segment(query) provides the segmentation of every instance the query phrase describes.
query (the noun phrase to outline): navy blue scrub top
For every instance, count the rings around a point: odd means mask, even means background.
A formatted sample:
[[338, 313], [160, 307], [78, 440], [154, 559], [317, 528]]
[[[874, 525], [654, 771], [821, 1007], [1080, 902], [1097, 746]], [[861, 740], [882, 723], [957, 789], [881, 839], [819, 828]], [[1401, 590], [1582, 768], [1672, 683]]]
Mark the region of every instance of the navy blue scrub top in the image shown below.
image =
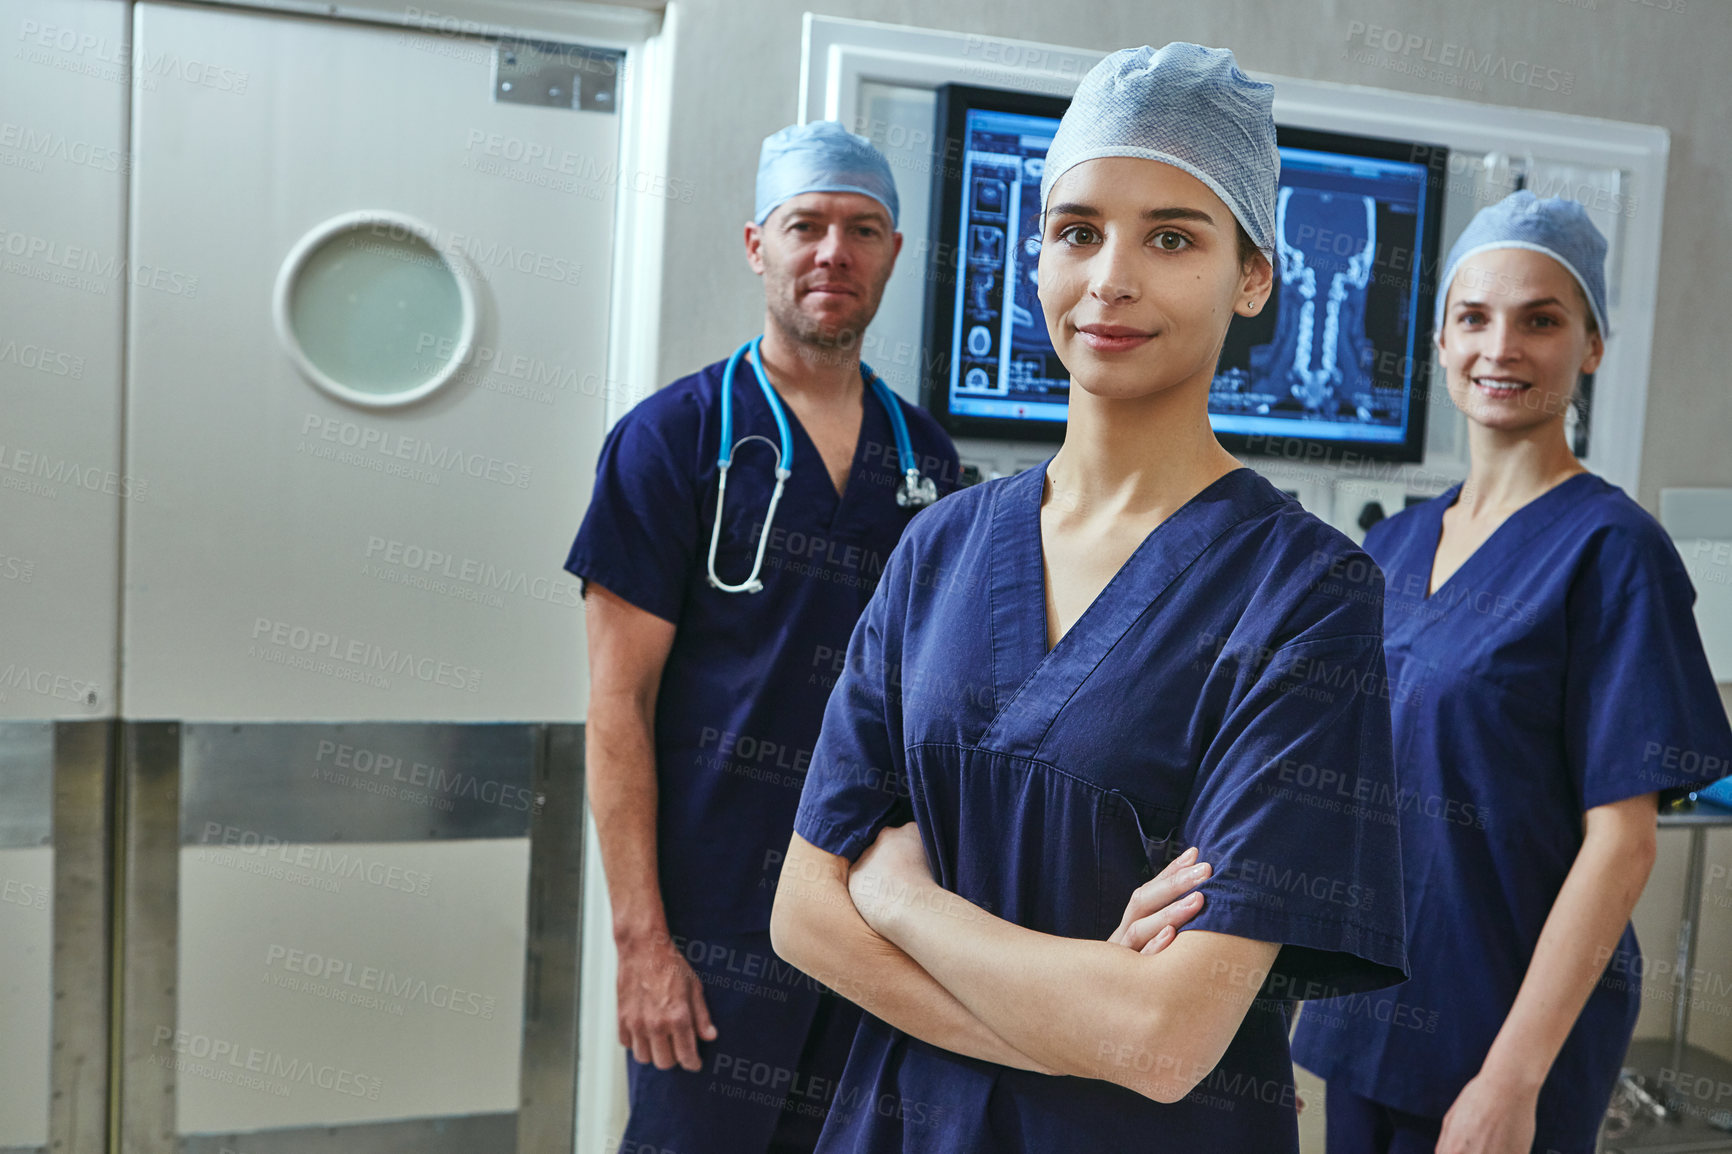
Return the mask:
[[[1460, 487], [1377, 524], [1365, 544], [1386, 575], [1385, 634], [1390, 677], [1406, 688], [1393, 702], [1411, 981], [1365, 997], [1305, 1006], [1295, 1040], [1296, 1060], [1336, 1085], [1406, 1112], [1440, 1118], [1481, 1065], [1518, 992], [1547, 916], [1583, 842], [1584, 811], [1652, 791], [1665, 800], [1726, 772], [1732, 736], [1691, 612], [1694, 590], [1671, 542], [1653, 519], [1621, 491], [1593, 474], [1580, 473], [1513, 513], [1432, 596], [1426, 594], [1443, 518]], [[1552, 1068], [1539, 1100], [1537, 1141], [1566, 1150], [1591, 1149], [1639, 1008], [1641, 963], [1629, 926]]]
[[[676, 934], [740, 933], [767, 929], [777, 879], [827, 698], [842, 667], [848, 639], [913, 511], [895, 504], [901, 473], [889, 414], [869, 391], [863, 394], [863, 423], [847, 485], [840, 499], [816, 446], [789, 409], [794, 467], [772, 525], [758, 593], [723, 593], [707, 583], [707, 554], [716, 507], [722, 362], [717, 362], [642, 400], [610, 430], [600, 454], [592, 500], [564, 568], [678, 627], [662, 678], [655, 719], [660, 887], [670, 926]], [[753, 441], [734, 453], [716, 569], [723, 582], [740, 583], [751, 569], [773, 483], [774, 452]], [[900, 401], [920, 467], [944, 495], [958, 484], [959, 464], [952, 441], [925, 411]], [[777, 427], [748, 362], [741, 361], [733, 387], [734, 439], [758, 434], [777, 444]]]
[[842, 684], [831, 698], [794, 829], [820, 849], [854, 860], [885, 825], [917, 820], [938, 884], [1013, 922], [1044, 933], [1097, 941], [1111, 934], [1133, 889], [1193, 843], [1215, 870], [1194, 927], [1282, 944], [1271, 975], [1218, 1067], [1182, 1103], [1163, 1105], [1105, 1080], [1039, 1075], [961, 1056], [915, 1039], [866, 1014], [832, 1106], [820, 1152], [1200, 1151], [1272, 1154], [1299, 1149], [1287, 1036], [1289, 999], [1380, 987], [1403, 979], [1403, 919], [1378, 586], [1337, 592], [1330, 571], [1370, 563], [1354, 546], [1247, 468], [1223, 476], [1156, 528], [1049, 653], [1039, 522], [1044, 466], [949, 497], [910, 528], [852, 639]]

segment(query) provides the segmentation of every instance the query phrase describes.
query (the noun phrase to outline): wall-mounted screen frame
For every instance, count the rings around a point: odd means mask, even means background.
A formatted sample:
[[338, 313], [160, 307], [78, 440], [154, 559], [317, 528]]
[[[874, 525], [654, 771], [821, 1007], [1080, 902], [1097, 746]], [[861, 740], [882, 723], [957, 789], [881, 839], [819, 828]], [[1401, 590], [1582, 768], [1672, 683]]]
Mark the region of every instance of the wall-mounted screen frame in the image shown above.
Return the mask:
[[[1277, 127], [1283, 162], [1275, 291], [1262, 314], [1233, 321], [1211, 393], [1211, 421], [1224, 445], [1235, 451], [1292, 456], [1297, 444], [1311, 461], [1351, 452], [1355, 458], [1419, 461], [1424, 454], [1431, 329], [1447, 150], [1428, 143]], [[922, 401], [955, 436], [1056, 442], [1063, 437], [1070, 378], [1048, 339], [1034, 281], [1039, 251], [1039, 190], [1046, 149], [1069, 100], [1063, 97], [948, 83], [936, 89], [931, 228]]]

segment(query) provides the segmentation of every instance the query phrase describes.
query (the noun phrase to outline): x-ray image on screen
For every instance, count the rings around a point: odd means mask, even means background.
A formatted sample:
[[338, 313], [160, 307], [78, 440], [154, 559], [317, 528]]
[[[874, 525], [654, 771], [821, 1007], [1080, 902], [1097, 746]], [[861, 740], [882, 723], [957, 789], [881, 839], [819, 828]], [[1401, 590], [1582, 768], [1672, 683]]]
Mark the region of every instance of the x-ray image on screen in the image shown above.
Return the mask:
[[1406, 435], [1414, 360], [1427, 354], [1416, 346], [1418, 298], [1415, 255], [1426, 176], [1424, 165], [1283, 148], [1281, 185], [1277, 202], [1275, 285], [1268, 305], [1257, 317], [1236, 319], [1228, 335], [1210, 395], [1211, 421], [1218, 431], [1316, 439], [1401, 442]]
[[1046, 151], [1058, 122], [1052, 118], [989, 110], [969, 110], [965, 126], [955, 314], [947, 394], [949, 411], [958, 415], [1063, 422], [1068, 412], [1069, 376], [1052, 347], [1038, 297], [1037, 268], [1040, 248], [1039, 193]]
[[[1447, 151], [1434, 145], [1277, 126], [1280, 155], [1273, 290], [1268, 304], [1254, 316], [1233, 318], [1209, 387], [1210, 424], [1229, 450], [1288, 455], [1296, 441], [1319, 444], [1325, 456], [1352, 453], [1379, 459], [1422, 459], [1431, 315]], [[1056, 441], [1063, 437], [1070, 393], [1069, 373], [1052, 348], [1038, 294], [1039, 194], [1046, 153], [1067, 103], [1059, 97], [946, 84], [937, 90], [931, 242], [940, 259], [929, 280], [923, 400], [953, 435]]]
[[[1376, 245], [1376, 205], [1372, 197], [1281, 188], [1277, 208], [1277, 268], [1279, 291], [1275, 340], [1250, 351], [1252, 377], [1287, 386], [1287, 397], [1308, 411], [1336, 415], [1355, 410], [1371, 399], [1371, 347], [1364, 333], [1365, 298]], [[1336, 237], [1338, 243], [1307, 245], [1319, 237]]]

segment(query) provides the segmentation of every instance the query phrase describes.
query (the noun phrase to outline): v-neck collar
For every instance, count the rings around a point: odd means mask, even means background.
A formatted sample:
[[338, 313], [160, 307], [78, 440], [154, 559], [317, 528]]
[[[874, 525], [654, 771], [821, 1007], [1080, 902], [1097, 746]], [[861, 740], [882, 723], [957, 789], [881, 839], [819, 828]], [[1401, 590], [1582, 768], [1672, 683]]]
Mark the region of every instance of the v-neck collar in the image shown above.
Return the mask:
[[1442, 495], [1448, 499], [1437, 501], [1434, 521], [1422, 537], [1421, 567], [1427, 593], [1422, 601], [1426, 604], [1448, 604], [1447, 599], [1438, 600], [1446, 590], [1458, 585], [1463, 573], [1492, 563], [1481, 559], [1494, 557], [1500, 551], [1506, 553], [1528, 540], [1563, 513], [1570, 506], [1558, 496], [1568, 491], [1573, 493], [1582, 479], [1596, 476], [1590, 471], [1584, 471], [1568, 478], [1536, 496], [1512, 512], [1454, 569], [1446, 580], [1435, 589], [1429, 588], [1441, 539], [1444, 515], [1457, 501], [1463, 484], [1459, 483]]
[[878, 404], [868, 388], [862, 398], [861, 420], [843, 491], [838, 492], [820, 451], [791, 406], [781, 398], [796, 445], [796, 458], [808, 460], [814, 464], [816, 472], [822, 476], [824, 490], [832, 505], [830, 520], [833, 524], [839, 516], [841, 505], [849, 501], [858, 487], [855, 482], [868, 432], [869, 407]]
[[[869, 383], [862, 378], [862, 416], [843, 492], [838, 493], [821, 453], [793, 408], [771, 382], [771, 386], [790, 428], [790, 445], [795, 461], [794, 473], [810, 476], [813, 481], [796, 485], [803, 498], [814, 501], [814, 518], [824, 524], [827, 532], [833, 532], [842, 525], [844, 512], [853, 508], [859, 499], [857, 492], [861, 487], [862, 458], [869, 436], [876, 436], [878, 431], [871, 415], [871, 409], [878, 408], [887, 431], [889, 420]], [[765, 419], [773, 423], [774, 418], [760, 389], [750, 390], [762, 408]], [[790, 486], [790, 495], [797, 487]]]
[[996, 716], [982, 736], [980, 744], [1033, 757], [1059, 710], [1113, 647], [1183, 573], [1228, 529], [1285, 498], [1250, 468], [1240, 467], [1216, 479], [1151, 530], [1050, 651], [1046, 647], [1046, 577], [1042, 554], [1040, 516], [1047, 462], [1006, 481], [995, 502], [990, 523], [991, 542], [988, 589], [992, 671]]

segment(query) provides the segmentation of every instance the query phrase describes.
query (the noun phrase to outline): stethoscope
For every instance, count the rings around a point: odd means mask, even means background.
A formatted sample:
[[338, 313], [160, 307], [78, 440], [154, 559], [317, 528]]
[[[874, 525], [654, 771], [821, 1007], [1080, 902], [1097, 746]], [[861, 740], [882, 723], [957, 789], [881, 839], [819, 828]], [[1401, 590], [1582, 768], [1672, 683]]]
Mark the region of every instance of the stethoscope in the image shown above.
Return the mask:
[[[717, 506], [708, 555], [708, 581], [716, 588], [727, 593], [756, 593], [764, 588], [759, 578], [769, 534], [786, 480], [791, 474], [792, 452], [791, 434], [784, 408], [761, 366], [761, 335], [735, 349], [723, 373], [720, 408], [721, 420]], [[750, 574], [744, 582], [733, 585], [723, 582], [716, 574], [716, 554], [719, 541], [728, 475], [734, 450], [750, 440], [762, 441], [776, 451], [775, 481]], [[893, 429], [904, 480], [896, 493], [896, 503], [903, 508], [921, 508], [937, 500], [936, 483], [919, 473], [904, 415], [894, 394], [863, 361], [860, 368], [864, 380], [886, 410]], [[778, 427], [779, 446], [770, 443], [767, 437], [756, 434], [732, 441], [732, 390], [738, 362], [749, 352], [757, 381]]]

